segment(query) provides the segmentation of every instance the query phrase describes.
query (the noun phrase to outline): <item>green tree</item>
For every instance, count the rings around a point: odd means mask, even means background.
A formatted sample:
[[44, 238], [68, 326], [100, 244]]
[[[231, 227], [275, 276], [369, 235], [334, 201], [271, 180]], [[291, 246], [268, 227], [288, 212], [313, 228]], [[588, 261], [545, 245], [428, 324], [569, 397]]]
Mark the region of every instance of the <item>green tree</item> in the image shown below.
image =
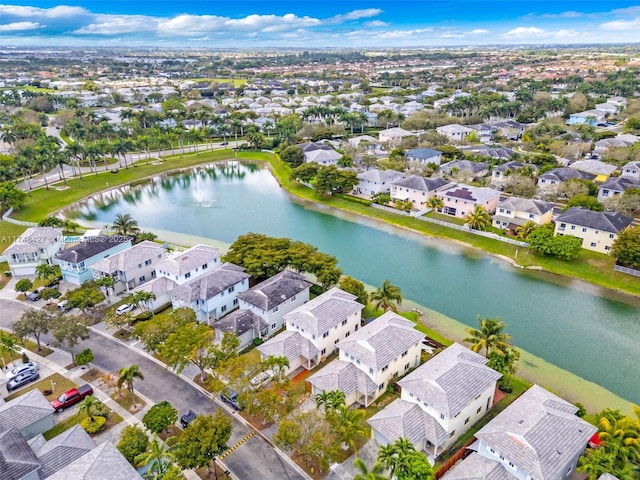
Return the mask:
[[219, 408], [214, 415], [200, 415], [178, 436], [174, 457], [178, 465], [184, 469], [190, 469], [207, 467], [211, 474], [211, 463], [215, 456], [224, 451], [232, 432], [232, 420]]
[[360, 183], [356, 173], [352, 171], [339, 170], [335, 165], [329, 165], [319, 169], [315, 177], [315, 190], [317, 194], [324, 195], [329, 193], [351, 191], [356, 184]]
[[426, 201], [426, 206], [431, 209], [432, 216], [434, 216], [436, 212], [442, 210], [444, 207], [444, 201], [439, 197], [434, 195]]
[[510, 387], [511, 377], [518, 372], [517, 371], [520, 358], [520, 352], [514, 348], [504, 348], [502, 355], [495, 351], [490, 353], [488, 357], [489, 360], [486, 365], [503, 374], [502, 385], [506, 387]]
[[26, 193], [16, 187], [15, 183], [7, 182], [0, 182], [0, 214], [10, 208], [18, 209], [26, 203], [27, 197]]
[[129, 301], [137, 307], [141, 307], [144, 310], [150, 310], [149, 306], [151, 301], [156, 300], [156, 296], [154, 293], [142, 290], [139, 290], [130, 297]]
[[83, 399], [83, 400], [79, 405], [79, 413], [86, 413], [90, 423], [93, 423], [95, 420], [94, 416], [100, 416], [104, 411], [104, 406], [94, 395], [89, 395]]
[[498, 318], [488, 318], [484, 319], [478, 318], [480, 329], [467, 328], [466, 332], [470, 335], [462, 341], [472, 343], [471, 350], [477, 353], [484, 348], [487, 359], [492, 351], [500, 355], [504, 355], [506, 349], [512, 347], [507, 341], [511, 339], [511, 335], [502, 332], [507, 325]]
[[618, 233], [617, 238], [614, 240], [611, 251], [611, 255], [615, 258], [618, 264], [631, 268], [640, 270], [640, 227], [628, 227]]
[[572, 197], [567, 203], [565, 210], [569, 209], [568, 208], [581, 206], [594, 211], [600, 212], [604, 211], [604, 205], [598, 202], [597, 198], [587, 195], [583, 194], [579, 194]]
[[117, 234], [127, 236], [135, 236], [140, 230], [137, 221], [132, 218], [130, 214], [117, 214], [111, 226], [111, 227]]
[[390, 310], [394, 312], [398, 312], [398, 307], [402, 302], [403, 297], [400, 288], [391, 284], [389, 279], [383, 281], [383, 285], [372, 292], [369, 297], [372, 302], [374, 302], [375, 309], [381, 309], [386, 312]]
[[75, 366], [75, 356], [73, 349], [80, 341], [88, 339], [90, 335], [89, 329], [82, 319], [67, 315], [61, 314], [55, 317], [50, 323], [50, 331], [53, 337], [53, 346], [65, 346], [72, 356], [72, 362]]
[[69, 308], [78, 308], [85, 314], [91, 311], [97, 304], [101, 302], [104, 298], [98, 287], [96, 286], [94, 282], [87, 282], [80, 287], [73, 290], [68, 291], [65, 295]]
[[41, 346], [40, 339], [41, 335], [49, 332], [49, 327], [52, 320], [53, 316], [45, 310], [27, 309], [22, 314], [19, 320], [13, 323], [12, 328], [13, 332], [21, 339], [32, 337], [36, 339], [38, 351], [41, 351]]
[[352, 294], [356, 296], [359, 303], [366, 305], [368, 301], [368, 293], [366, 292], [364, 284], [360, 281], [349, 276], [343, 276], [340, 280], [338, 285], [340, 289], [344, 291]]
[[88, 348], [84, 350], [83, 350], [76, 355], [75, 363], [79, 366], [86, 365], [90, 363], [94, 360], [94, 356], [92, 350]]
[[389, 193], [385, 192], [375, 192], [371, 197], [371, 201], [376, 204], [385, 205], [391, 202], [391, 197]]
[[133, 465], [135, 461], [135, 458], [146, 451], [149, 440], [148, 436], [143, 429], [136, 425], [128, 425], [123, 430], [120, 436], [117, 448], [124, 457]]
[[353, 463], [356, 468], [359, 472], [354, 476], [353, 480], [388, 480], [388, 477], [383, 475], [384, 469], [381, 463], [376, 462], [370, 470], [369, 469], [363, 460], [359, 458], [355, 458]]
[[308, 183], [315, 178], [321, 168], [320, 165], [314, 162], [310, 162], [308, 163], [304, 163], [293, 169], [293, 170], [290, 176], [291, 180], [298, 180], [302, 182]]
[[11, 360], [12, 355], [16, 352], [17, 348], [16, 342], [13, 336], [10, 335], [1, 330], [0, 331], [0, 354], [2, 354], [4, 360], [4, 355], [7, 354]]
[[465, 222], [471, 229], [484, 231], [487, 227], [491, 225], [491, 218], [489, 214], [483, 206], [476, 205], [473, 211], [468, 213], [465, 217]]
[[304, 153], [301, 148], [293, 145], [290, 145], [283, 150], [280, 154], [281, 159], [286, 163], [287, 163], [293, 168], [300, 166], [304, 161]]
[[410, 441], [404, 438], [399, 438], [392, 444], [382, 447], [379, 451], [377, 460], [389, 470], [392, 478], [394, 477], [398, 480], [431, 480], [434, 478], [432, 468], [426, 456], [420, 452], [418, 452]]
[[532, 231], [534, 231], [537, 226], [537, 224], [532, 221], [527, 221], [526, 223], [515, 228], [516, 237], [520, 240], [527, 240]]
[[117, 387], [120, 388], [125, 387], [130, 391], [133, 406], [135, 407], [136, 404], [136, 400], [134, 392], [134, 383], [136, 379], [144, 380], [144, 376], [140, 370], [138, 364], [133, 364], [128, 367], [123, 367], [119, 372], [119, 377], [117, 381]]
[[345, 406], [346, 397], [344, 392], [339, 390], [335, 390], [327, 391], [323, 390], [321, 393], [316, 394], [315, 399], [316, 404], [317, 408], [323, 407], [326, 414], [330, 415], [339, 409]]
[[285, 369], [290, 367], [290, 362], [287, 356], [279, 356], [269, 355], [261, 362], [265, 370], [270, 369], [274, 372], [274, 379], [278, 382], [282, 380]]
[[155, 352], [160, 345], [164, 343], [169, 335], [175, 332], [181, 327], [187, 324], [196, 322], [196, 314], [194, 310], [188, 307], [182, 307], [173, 311], [167, 316], [156, 317], [146, 321], [137, 322], [133, 331], [133, 335], [139, 339], [147, 350]]
[[41, 291], [39, 295], [41, 299], [47, 301], [47, 304], [50, 304], [50, 300], [59, 298], [62, 295], [60, 291], [56, 288], [45, 288], [45, 289]]
[[26, 278], [24, 278], [17, 281], [15, 286], [15, 290], [22, 293], [22, 292], [26, 292], [30, 290], [33, 286], [33, 285], [32, 281]]
[[349, 408], [344, 405], [337, 410], [335, 415], [331, 419], [331, 423], [335, 433], [341, 441], [348, 444], [352, 449], [357, 457], [358, 451], [357, 446], [359, 438], [365, 438], [368, 432], [363, 423], [365, 412], [362, 410]]
[[142, 421], [146, 428], [155, 434], [158, 434], [165, 430], [168, 426], [176, 422], [178, 418], [177, 410], [167, 401], [161, 401], [150, 408], [145, 414]]
[[48, 283], [52, 280], [56, 278], [60, 277], [60, 267], [45, 263], [37, 265], [36, 270], [36, 277], [39, 279], [44, 281]]
[[[166, 480], [166, 475], [177, 467], [173, 462], [175, 446], [169, 446], [154, 436], [149, 449], [135, 458], [135, 466], [139, 468], [144, 466], [148, 467], [144, 477], [148, 480]], [[178, 468], [179, 474], [175, 480], [183, 480], [182, 472]]]
[[575, 260], [580, 254], [582, 246], [582, 239], [569, 235], [560, 235], [554, 237], [551, 244], [552, 250], [552, 255], [562, 260], [569, 261]]

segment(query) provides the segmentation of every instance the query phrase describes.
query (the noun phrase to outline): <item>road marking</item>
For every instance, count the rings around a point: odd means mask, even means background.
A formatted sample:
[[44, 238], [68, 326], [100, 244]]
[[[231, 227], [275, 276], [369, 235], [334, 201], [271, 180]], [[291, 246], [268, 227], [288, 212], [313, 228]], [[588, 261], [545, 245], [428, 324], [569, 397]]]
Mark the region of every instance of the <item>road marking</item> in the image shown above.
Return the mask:
[[230, 448], [225, 452], [218, 457], [219, 460], [222, 460], [245, 442], [255, 434], [255, 431], [252, 431], [237, 443], [237, 444]]

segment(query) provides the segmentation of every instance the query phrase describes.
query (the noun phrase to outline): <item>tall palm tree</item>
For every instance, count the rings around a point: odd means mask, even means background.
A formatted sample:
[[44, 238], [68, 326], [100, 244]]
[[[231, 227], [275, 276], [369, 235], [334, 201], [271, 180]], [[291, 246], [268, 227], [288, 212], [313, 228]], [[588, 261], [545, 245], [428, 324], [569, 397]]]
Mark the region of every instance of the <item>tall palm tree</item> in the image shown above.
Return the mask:
[[537, 226], [534, 222], [529, 221], [524, 224], [520, 226], [516, 227], [515, 232], [518, 239], [522, 240], [526, 240], [528, 237]]
[[498, 318], [479, 319], [480, 330], [470, 328], [466, 329], [469, 336], [462, 341], [472, 343], [471, 350], [477, 352], [483, 349], [485, 350], [485, 357], [487, 357], [492, 350], [503, 356], [505, 349], [511, 346], [507, 341], [512, 338], [510, 334], [503, 333], [506, 324]]
[[315, 396], [316, 405], [317, 407], [324, 406], [325, 412], [334, 411], [345, 406], [345, 393], [339, 390], [335, 390], [327, 391], [323, 390], [323, 391]]
[[398, 307], [402, 302], [403, 297], [400, 288], [391, 284], [389, 279], [383, 281], [382, 286], [374, 291], [370, 295], [370, 300], [375, 303], [375, 309], [381, 309], [386, 312], [390, 310], [394, 312], [398, 312]]
[[289, 359], [285, 356], [278, 356], [270, 355], [262, 361], [265, 368], [273, 370], [276, 381], [281, 381], [284, 369], [290, 367]]
[[353, 480], [388, 480], [388, 477], [383, 475], [384, 468], [382, 464], [376, 462], [370, 471], [367, 466], [362, 459], [356, 458], [353, 463], [356, 468], [359, 472], [354, 476]]
[[89, 395], [83, 399], [83, 400], [79, 405], [79, 413], [85, 412], [88, 418], [89, 418], [89, 422], [93, 423], [94, 421], [95, 414], [100, 413], [104, 410], [104, 406], [95, 396]]
[[432, 212], [432, 216], [434, 216], [436, 211], [440, 210], [444, 208], [444, 204], [443, 200], [439, 197], [434, 195], [434, 196], [427, 200], [426, 205], [426, 206], [430, 208]]
[[468, 226], [472, 229], [477, 230], [485, 230], [491, 223], [491, 218], [489, 214], [483, 206], [476, 205], [473, 211], [468, 213], [465, 217], [465, 221]]
[[136, 399], [134, 393], [134, 383], [135, 379], [144, 380], [144, 376], [140, 370], [138, 364], [134, 364], [129, 367], [123, 367], [119, 372], [119, 377], [117, 383], [118, 388], [122, 388], [124, 386], [128, 389], [131, 395], [132, 399], [132, 403], [135, 408], [136, 403]]
[[126, 236], [130, 235], [134, 235], [140, 231], [136, 220], [133, 219], [130, 214], [117, 214], [111, 226], [118, 234]]
[[[145, 474], [145, 478], [152, 480], [161, 478], [173, 464], [174, 452], [176, 446], [169, 447], [166, 443], [162, 442], [155, 436], [151, 444], [149, 450], [141, 454], [135, 458], [136, 467], [149, 466]], [[171, 437], [169, 440], [176, 437]]]
[[340, 439], [350, 445], [357, 457], [358, 452], [357, 447], [357, 437], [363, 437], [367, 434], [367, 430], [363, 425], [362, 421], [365, 414], [364, 410], [354, 409], [343, 406], [337, 410], [337, 414], [335, 417], [335, 424], [334, 428]]

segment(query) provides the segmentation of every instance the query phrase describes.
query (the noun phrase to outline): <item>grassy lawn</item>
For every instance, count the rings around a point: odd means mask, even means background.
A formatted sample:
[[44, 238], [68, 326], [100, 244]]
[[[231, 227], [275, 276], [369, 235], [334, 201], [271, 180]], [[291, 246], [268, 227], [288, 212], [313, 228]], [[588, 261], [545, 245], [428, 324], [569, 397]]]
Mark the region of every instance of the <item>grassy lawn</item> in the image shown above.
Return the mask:
[[15, 392], [5, 398], [6, 402], [18, 397], [30, 391], [37, 389], [43, 392], [52, 389], [52, 382], [53, 380], [54, 388], [52, 394], [45, 397], [49, 400], [53, 400], [68, 390], [77, 386], [77, 385], [70, 380], [57, 373], [54, 373], [48, 377]]
[[[7, 248], [29, 227], [14, 224], [0, 220], [0, 252], [4, 251]], [[8, 270], [8, 263], [6, 266], [2, 271]]]
[[[86, 412], [79, 412], [58, 423], [51, 429], [43, 433], [44, 439], [49, 440], [54, 437], [78, 424], [87, 417]], [[107, 416], [107, 421], [104, 427], [98, 433], [104, 432], [106, 430], [119, 423], [124, 420], [117, 413], [110, 411]]]
[[147, 404], [137, 395], [135, 395], [136, 402], [134, 407], [131, 396], [129, 392], [122, 390], [124, 391], [117, 392], [112, 395], [111, 394], [111, 398], [128, 411], [132, 413], [138, 412], [144, 408]]

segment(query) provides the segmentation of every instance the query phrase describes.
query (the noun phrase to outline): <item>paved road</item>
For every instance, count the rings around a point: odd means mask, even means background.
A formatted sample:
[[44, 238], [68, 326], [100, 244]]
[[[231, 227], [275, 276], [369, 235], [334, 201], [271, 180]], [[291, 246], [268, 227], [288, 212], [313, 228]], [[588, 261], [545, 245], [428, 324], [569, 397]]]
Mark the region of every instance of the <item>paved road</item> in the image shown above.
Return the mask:
[[[137, 380], [135, 384], [136, 391], [156, 403], [167, 399], [180, 413], [190, 409], [200, 414], [215, 412], [221, 406], [209, 396], [139, 352], [117, 341], [110, 336], [93, 333], [91, 338], [76, 346], [75, 352], [89, 347], [94, 354], [94, 365], [105, 371], [116, 371], [125, 366], [137, 363], [144, 375], [144, 380]], [[224, 458], [224, 463], [238, 479], [245, 480], [263, 479], [268, 480], [303, 480], [303, 476], [285, 460], [280, 458], [276, 451], [258, 435], [254, 435]], [[12, 322], [20, 316], [26, 305], [22, 302], [0, 299], [0, 327], [9, 328]], [[232, 447], [253, 431], [233, 414], [233, 432], [227, 446]]]

